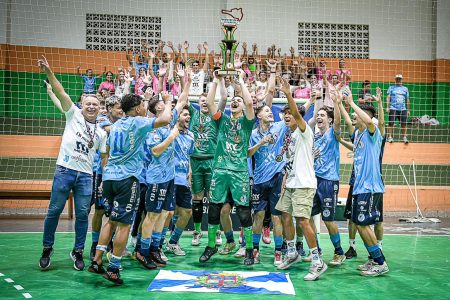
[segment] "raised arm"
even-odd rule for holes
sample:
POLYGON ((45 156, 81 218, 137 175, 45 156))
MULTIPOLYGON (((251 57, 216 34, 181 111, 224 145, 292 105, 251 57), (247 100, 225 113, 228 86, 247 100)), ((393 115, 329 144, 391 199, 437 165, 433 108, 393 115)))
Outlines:
POLYGON ((207 42, 204 42, 203 45, 203 47, 205 51, 205 60, 202 66, 202 70, 206 73, 207 69, 208 71, 209 59, 209 50, 208 52, 209 48, 207 42))
POLYGON ((252 121, 255 117, 253 106, 253 103, 251 95, 243 78, 247 75, 246 74, 241 68, 239 76, 239 84, 241 88, 243 101, 244 101, 244 107, 245 105, 244 113, 247 119, 252 121))
POLYGON ((130 42, 127 43, 126 57, 127 61, 128 61, 130 66, 133 66, 133 58, 134 60, 133 54, 133 50, 131 46, 130 42))
POLYGON ((338 107, 340 112, 343 117, 347 127, 348 127, 349 133, 351 135, 353 134, 355 129, 353 125, 350 117, 342 102, 340 102, 338 107))
POLYGON ((188 51, 189 45, 188 41, 185 41, 183 45, 184 52, 183 53, 183 57, 182 55, 183 62, 185 62, 186 63, 188 59, 188 51))
POLYGON ((73 104, 69 96, 65 91, 63 87, 59 81, 56 78, 54 74, 51 69, 47 60, 43 55, 42 58, 38 60, 38 65, 41 71, 45 72, 54 93, 59 100, 61 104, 62 111, 66 112, 70 109, 73 104))
POLYGON ((384 112, 382 100, 382 92, 380 88, 378 86, 376 89, 376 95, 375 99, 378 105, 378 127, 380 130, 381 135, 384 137, 385 135, 385 127, 384 112))
POLYGON ((78 76, 83 77, 83 76, 80 71, 80 66, 77 66, 77 72, 78 76))
POLYGON ((281 83, 280 90, 284 93, 286 94, 290 111, 296 122, 301 132, 305 132, 307 124, 305 120, 303 118, 298 110, 296 103, 292 96, 290 92, 290 86, 288 82, 288 81, 281 77, 277 78, 279 79, 281 83))
POLYGON ((219 85, 220 79, 215 75, 217 75, 216 72, 213 72, 214 78, 212 82, 209 90, 207 95, 206 102, 208 109, 210 115, 213 116, 217 113, 218 109, 215 103, 215 96, 218 83, 219 85))
POLYGON ((160 67, 158 75, 158 89, 157 93, 159 93, 163 91, 164 89, 164 78, 167 72, 167 68, 163 67, 160 67))
POLYGON ((55 106, 57 107, 60 112, 64 112, 61 106, 61 102, 60 101, 53 92, 52 89, 51 85, 44 80, 44 84, 45 83, 47 88, 47 92, 55 106))
POLYGON ((311 106, 313 104, 314 104, 318 96, 315 92, 314 94, 311 94, 310 100, 309 98, 303 106, 305 107, 305 112, 307 112, 311 106))
POLYGON ((218 79, 220 79, 219 86, 220 84, 220 98, 217 106, 217 110, 224 112, 227 101, 228 96, 226 87, 225 86, 225 81, 223 76, 222 76, 218 79))
MULTIPOLYGON (((182 110, 188 103, 189 88, 184 88, 186 89, 183 89, 181 94, 179 98, 175 107, 179 115, 182 111, 182 110)), ((186 83, 187 87, 189 87, 190 86, 192 82, 192 78, 189 69, 186 73, 187 78, 188 80, 186 83)), ((184 80, 182 77, 181 80, 184 80)))
POLYGON ((154 123, 154 128, 162 127, 165 126, 170 123, 171 119, 172 119, 171 115, 172 105, 171 101, 172 97, 167 92, 163 92, 161 93, 165 106, 164 111, 157 117, 154 123))
POLYGON ((342 101, 342 97, 340 91, 338 91, 331 94, 331 99, 333 100, 334 104, 334 120, 333 125, 334 133, 336 137, 340 136, 341 132, 341 115, 340 111, 339 106, 342 101))
MULTIPOLYGON (((151 51, 149 51, 149 58, 148 69, 148 73, 149 71, 152 79, 155 75, 153 71, 153 65, 155 57, 155 54, 151 51)), ((139 70, 135 70, 138 72, 139 72, 139 70)))
POLYGON ((348 103, 350 106, 366 125, 370 133, 372 134, 375 132, 376 128, 376 127, 371 117, 362 110, 359 106, 354 103, 352 94, 350 92, 349 95, 346 99, 348 102, 348 103))
POLYGON ((277 62, 273 60, 274 61, 268 60, 270 61, 266 61, 267 66, 268 66, 270 71, 270 75, 268 81, 268 89, 266 99, 266 105, 272 108, 274 94, 275 92, 276 72, 277 62))

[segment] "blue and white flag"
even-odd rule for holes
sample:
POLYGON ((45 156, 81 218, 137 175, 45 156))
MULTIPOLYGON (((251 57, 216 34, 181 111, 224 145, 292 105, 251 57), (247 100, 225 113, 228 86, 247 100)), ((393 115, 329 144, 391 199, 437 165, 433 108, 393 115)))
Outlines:
POLYGON ((295 291, 289 276, 289 274, 278 272, 249 272, 227 271, 208 271, 200 270, 190 271, 168 270, 160 270, 157 275, 148 287, 148 291, 183 292, 229 293, 254 294, 270 294, 295 295, 295 291))

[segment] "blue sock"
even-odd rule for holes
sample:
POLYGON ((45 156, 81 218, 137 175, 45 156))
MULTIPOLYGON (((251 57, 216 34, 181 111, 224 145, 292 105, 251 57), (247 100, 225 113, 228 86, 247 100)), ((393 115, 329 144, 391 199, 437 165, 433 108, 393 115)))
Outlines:
POLYGON ((114 255, 111 255, 109 263, 109 267, 115 269, 120 269, 121 265, 121 258, 123 257, 118 257, 114 255))
POLYGON ((153 232, 152 235, 151 239, 150 250, 151 252, 158 251, 160 246, 162 233, 160 232, 153 232))
POLYGON ((98 231, 92 231, 92 242, 94 243, 98 243, 99 237, 100 236, 100 232, 98 231))
POLYGON ((179 228, 175 226, 174 231, 173 229, 172 235, 169 242, 171 244, 177 244, 183 232, 183 229, 179 228))
POLYGON ((234 235, 232 230, 224 232, 225 234, 225 238, 226 236, 227 243, 231 243, 234 242, 234 235))
POLYGON ((136 239, 137 237, 136 246, 139 246, 140 248, 142 235, 141 233, 138 233, 136 239))
POLYGON ((176 226, 177 221, 179 217, 178 215, 173 215, 172 220, 172 226, 173 230, 172 228, 173 231, 176 226))
POLYGON ((369 246, 368 245, 364 243, 365 248, 366 248, 369 253, 369 254, 368 258, 370 259, 374 259, 373 258, 370 253, 368 248, 369 246))
POLYGON ((375 262, 381 265, 384 263, 384 257, 382 254, 382 252, 378 244, 376 244, 372 246, 368 246, 367 249, 375 262))
POLYGON ((150 250, 151 238, 141 238, 141 242, 140 253, 144 256, 149 256, 150 252, 150 250))
POLYGON ((163 229, 161 235, 159 247, 163 247, 162 246, 164 243, 166 238, 167 230, 168 232, 168 227, 163 227, 163 229))
POLYGON ((253 245, 254 248, 259 250, 259 245, 261 238, 261 234, 257 234, 253 233, 252 237, 253 245))
POLYGON ((320 248, 319 245, 319 233, 316 233, 316 238, 317 248, 319 249, 320 248))
POLYGON ((334 235, 330 235, 330 238, 332 242, 335 249, 335 253, 341 255, 345 254, 341 246, 340 235, 339 233, 338 233, 334 235))
POLYGON ((274 234, 275 250, 277 251, 281 251, 283 242, 283 237, 281 236, 275 236, 274 234))

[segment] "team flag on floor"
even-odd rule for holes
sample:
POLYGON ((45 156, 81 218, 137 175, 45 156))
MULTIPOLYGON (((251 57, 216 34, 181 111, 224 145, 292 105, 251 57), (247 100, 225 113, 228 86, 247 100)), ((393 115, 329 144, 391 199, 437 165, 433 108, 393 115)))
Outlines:
POLYGON ((227 293, 256 294, 272 294, 295 295, 295 291, 288 274, 277 272, 248 272, 226 271, 205 271, 201 270, 191 271, 167 270, 160 270, 157 275, 148 287, 148 291, 183 292, 227 293))

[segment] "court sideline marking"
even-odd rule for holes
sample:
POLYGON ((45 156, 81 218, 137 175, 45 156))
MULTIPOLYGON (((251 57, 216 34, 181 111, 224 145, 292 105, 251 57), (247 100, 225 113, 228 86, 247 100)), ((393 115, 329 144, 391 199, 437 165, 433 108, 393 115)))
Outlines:
MULTIPOLYGON (((22 293, 22 295, 25 299, 29 299, 33 297, 32 296, 30 293, 26 292, 24 293, 22 293)), ((20 285, 16 284, 15 284, 13 286, 17 291, 21 291, 25 289, 20 285)), ((10 278, 4 278, 4 281, 8 283, 14 283, 14 280, 10 278)), ((7 277, 2 273, 0 273, 0 277, 7 277)))

